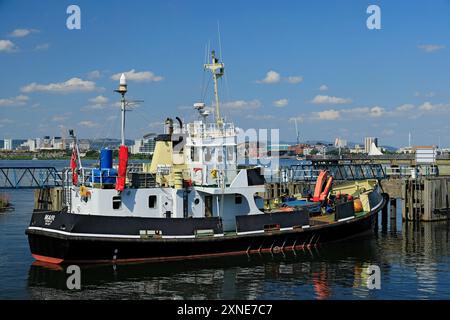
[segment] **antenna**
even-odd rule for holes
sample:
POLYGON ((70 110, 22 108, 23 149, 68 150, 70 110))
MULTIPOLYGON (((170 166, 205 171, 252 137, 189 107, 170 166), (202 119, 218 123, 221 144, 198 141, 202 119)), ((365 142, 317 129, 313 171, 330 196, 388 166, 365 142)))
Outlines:
POLYGON ((220 24, 218 19, 217 24, 218 36, 219 46, 220 60, 223 60, 222 51, 221 37, 220 32, 220 24))
POLYGON ((298 118, 294 118, 295 124, 296 135, 296 139, 297 145, 300 144, 300 136, 298 128, 297 119, 298 118))
POLYGON ((221 125, 223 122, 220 116, 219 102, 218 89, 218 79, 222 77, 224 74, 224 65, 223 63, 219 63, 219 61, 215 56, 215 52, 213 49, 211 52, 211 62, 210 64, 206 64, 205 63, 204 68, 210 70, 213 76, 214 84, 214 89, 216 104, 216 121, 218 125, 221 125))

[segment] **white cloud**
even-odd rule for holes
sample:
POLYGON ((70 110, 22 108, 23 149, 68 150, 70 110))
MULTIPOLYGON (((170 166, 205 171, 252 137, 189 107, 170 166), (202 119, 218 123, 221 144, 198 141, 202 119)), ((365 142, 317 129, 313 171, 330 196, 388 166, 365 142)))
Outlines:
POLYGON ((319 88, 320 91, 327 91, 328 90, 328 86, 326 85, 321 85, 319 88))
POLYGON ((284 107, 288 105, 288 99, 279 99, 281 100, 277 100, 273 102, 273 105, 277 107, 284 107))
POLYGON ((326 120, 351 119, 363 117, 369 117, 378 118, 385 115, 389 114, 384 108, 377 106, 372 107, 362 107, 343 109, 337 110, 333 109, 316 112, 312 112, 312 119, 319 120, 326 120))
POLYGON ((301 82, 303 81, 303 77, 299 76, 290 76, 286 78, 286 81, 292 84, 296 84, 301 82))
POLYGON ((424 103, 418 107, 419 110, 425 112, 438 112, 440 113, 445 112, 449 112, 450 110, 450 104, 445 104, 441 103, 437 104, 433 104, 429 102, 426 102, 424 103))
POLYGON ((385 113, 385 109, 381 107, 377 106, 373 107, 370 110, 369 116, 374 117, 380 117, 384 115, 385 113))
POLYGON ((315 112, 313 113, 316 117, 317 119, 321 120, 325 120, 329 121, 331 120, 335 120, 339 119, 341 115, 340 112, 340 111, 332 109, 331 110, 327 110, 319 112, 315 112))
POLYGON ((239 100, 228 102, 222 103, 221 106, 225 108, 238 110, 241 109, 255 109, 260 107, 261 106, 261 102, 259 100, 255 99, 253 100, 247 101, 243 100, 239 100))
POLYGON ((37 51, 41 51, 48 50, 50 46, 50 44, 48 43, 42 43, 44 44, 40 44, 36 45, 35 50, 37 51))
POLYGON ((108 98, 101 95, 100 95, 88 100, 92 103, 91 104, 90 107, 94 109, 104 109, 107 104, 109 100, 108 98))
POLYGON ((417 47, 427 53, 432 53, 440 50, 445 48, 445 46, 443 45, 428 44, 424 45, 420 45, 417 47))
POLYGON ((18 48, 12 41, 8 40, 0 40, 0 52, 14 52, 18 50, 18 48))
POLYGON ((384 136, 391 136, 395 134, 393 133, 395 133, 393 129, 385 129, 380 133, 384 136))
POLYGON ((17 95, 19 96, 8 98, 4 98, 0 99, 0 107, 3 106, 21 106, 26 104, 29 99, 29 97, 24 95, 17 95))
POLYGON ((436 105, 432 105, 430 102, 426 102, 420 106, 419 107, 420 110, 425 111, 431 111, 437 109, 437 106, 436 105))
POLYGON ((316 95, 316 96, 311 102, 315 104, 345 104, 350 103, 353 101, 350 99, 324 95, 316 95))
POLYGON ((279 83, 282 80, 287 82, 291 84, 297 84, 303 81, 303 77, 301 76, 289 76, 285 78, 281 77, 280 73, 279 73, 275 71, 271 70, 266 73, 265 79, 255 81, 258 83, 271 84, 279 83))
POLYGON ((415 106, 411 104, 405 104, 398 106, 395 110, 399 112, 404 112, 409 111, 415 108, 415 106))
POLYGON ((87 78, 90 79, 95 79, 100 78, 102 74, 101 73, 99 70, 94 70, 92 71, 87 74, 87 78))
POLYGON ((158 76, 154 74, 154 73, 150 71, 146 71, 136 72, 135 69, 129 70, 131 71, 117 73, 111 76, 111 79, 117 81, 120 79, 122 73, 124 73, 128 81, 145 82, 158 82, 163 80, 164 79, 162 76, 158 76))
POLYGON ((51 92, 59 93, 82 92, 88 92, 93 91, 97 89, 95 82, 91 81, 83 80, 79 78, 72 78, 64 82, 58 83, 42 84, 32 83, 25 86, 21 88, 21 91, 26 93, 35 92, 51 92))
POLYGON ((266 74, 266 75, 264 79, 257 81, 259 83, 272 84, 280 82, 281 78, 280 74, 278 72, 271 70, 266 74))
POLYGON ((10 37, 25 37, 33 33, 39 32, 39 30, 34 29, 30 29, 18 28, 20 29, 16 29, 9 34, 10 37))
POLYGON ((86 128, 91 128, 98 127, 99 125, 99 124, 92 121, 86 120, 84 121, 82 121, 78 123, 79 126, 88 127, 86 128))

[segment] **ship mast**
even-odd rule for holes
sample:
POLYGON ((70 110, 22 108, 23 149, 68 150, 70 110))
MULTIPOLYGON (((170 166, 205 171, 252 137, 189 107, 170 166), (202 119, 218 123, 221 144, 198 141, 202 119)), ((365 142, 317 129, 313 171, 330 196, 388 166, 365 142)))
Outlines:
POLYGON ((121 116, 122 114, 121 121, 121 145, 125 145, 125 114, 126 104, 125 95, 127 91, 127 86, 125 74, 122 73, 119 83, 119 88, 114 92, 117 92, 121 94, 121 116))
POLYGON ((223 122, 220 116, 219 102, 218 89, 218 79, 224 75, 224 65, 223 63, 219 63, 219 61, 215 56, 215 52, 214 49, 211 53, 211 61, 213 61, 209 64, 205 64, 203 68, 210 70, 213 76, 214 84, 215 101, 216 105, 216 121, 218 125, 221 125, 223 122))

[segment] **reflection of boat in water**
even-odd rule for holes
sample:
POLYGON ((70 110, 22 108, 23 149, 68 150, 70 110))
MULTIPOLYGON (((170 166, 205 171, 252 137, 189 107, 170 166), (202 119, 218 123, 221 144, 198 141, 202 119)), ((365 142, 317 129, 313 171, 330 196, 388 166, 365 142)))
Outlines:
POLYGON ((216 101, 216 122, 207 120, 209 113, 203 102, 194 104, 200 120, 184 125, 179 117, 175 123, 170 117, 166 121, 166 132, 157 137, 151 165, 140 172, 127 176, 128 150, 124 143, 125 110, 127 86, 125 76, 121 77, 118 91, 122 96, 122 143, 120 147, 118 169, 112 167, 112 150, 102 150, 100 169, 81 168, 76 141, 70 170, 66 171, 63 191, 57 188, 48 191, 60 200, 51 203, 65 203, 59 208, 43 205, 46 199, 38 199, 27 233, 32 254, 37 260, 54 263, 89 263, 146 261, 199 258, 209 256, 242 254, 292 250, 348 238, 372 229, 377 213, 387 203, 376 180, 369 181, 362 187, 353 183, 335 189, 331 187, 333 179, 326 171, 320 173, 313 198, 301 199, 274 207, 264 208, 265 181, 260 167, 237 166, 237 131, 233 123, 226 123, 220 117, 217 88, 217 79, 223 75, 224 67, 211 52, 212 62, 204 67, 213 73, 216 101))
POLYGON ((0 194, 0 213, 4 213, 9 211, 14 210, 14 208, 10 202, 9 200, 9 196, 7 194, 1 193, 0 194))
POLYGON ((283 253, 228 257, 220 257, 201 260, 175 261, 160 263, 146 263, 111 265, 81 265, 81 291, 72 291, 67 289, 66 282, 68 276, 63 266, 51 264, 45 266, 36 261, 29 267, 28 290, 32 299, 62 299, 67 298, 90 299, 171 299, 175 298, 190 299, 294 299, 296 292, 305 292, 305 299, 324 298, 323 293, 334 294, 333 289, 341 279, 348 279, 341 285, 351 290, 360 274, 355 274, 355 265, 364 266, 364 261, 376 261, 380 259, 374 238, 370 236, 362 236, 349 241, 333 244, 326 247, 308 249, 283 253), (270 295, 270 288, 275 282, 281 295, 275 297, 270 295), (322 290, 317 291, 321 286, 322 290))

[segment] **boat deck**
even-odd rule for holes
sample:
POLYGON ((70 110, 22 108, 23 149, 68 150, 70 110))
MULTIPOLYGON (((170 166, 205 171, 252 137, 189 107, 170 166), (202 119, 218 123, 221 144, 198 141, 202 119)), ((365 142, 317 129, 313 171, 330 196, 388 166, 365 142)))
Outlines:
MULTIPOLYGON (((333 213, 331 214, 323 215, 311 217, 310 220, 310 224, 312 225, 329 224, 335 222, 335 214, 333 213)), ((355 213, 355 218, 358 218, 363 216, 369 213, 370 212, 364 211, 360 212, 355 213)))

